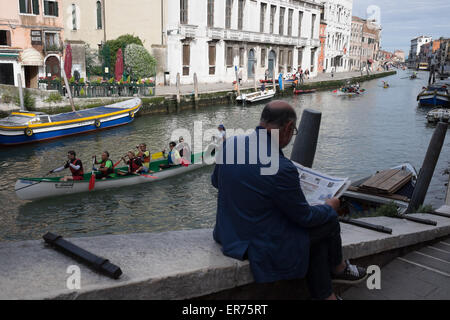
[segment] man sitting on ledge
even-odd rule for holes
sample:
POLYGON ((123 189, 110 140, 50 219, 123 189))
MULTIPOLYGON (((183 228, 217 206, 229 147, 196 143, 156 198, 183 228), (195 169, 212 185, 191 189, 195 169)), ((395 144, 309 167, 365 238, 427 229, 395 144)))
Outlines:
POLYGON ((225 141, 222 150, 217 157, 217 162, 212 178, 212 185, 218 189, 218 204, 216 222, 213 235, 215 241, 222 245, 222 250, 225 255, 241 260, 248 259, 255 281, 261 283, 292 279, 306 278, 309 290, 313 299, 337 299, 332 288, 332 283, 358 283, 366 278, 366 270, 343 260, 339 221, 336 211, 341 203, 337 198, 329 199, 324 205, 310 206, 307 202, 300 186, 298 171, 292 162, 284 156, 281 150, 286 147, 297 132, 296 125, 297 117, 293 107, 283 101, 273 101, 266 106, 262 112, 260 124, 252 134, 232 137, 225 141), (279 169, 274 173, 267 175, 261 173, 275 163, 279 169), (271 162, 265 161, 263 157, 269 158, 271 162), (252 147, 252 140, 257 144, 252 147))

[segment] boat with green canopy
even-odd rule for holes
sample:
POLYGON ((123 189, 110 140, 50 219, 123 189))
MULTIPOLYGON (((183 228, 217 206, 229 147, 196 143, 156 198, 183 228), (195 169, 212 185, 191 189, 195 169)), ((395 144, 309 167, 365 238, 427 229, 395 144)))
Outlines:
MULTIPOLYGON (((215 163, 215 159, 214 152, 216 145, 211 144, 204 152, 191 155, 191 164, 185 165, 179 165, 160 170, 159 166, 162 164, 168 164, 168 160, 163 158, 150 163, 150 169, 154 173, 142 174, 135 174, 123 176, 116 173, 118 169, 127 173, 128 167, 115 168, 115 173, 112 173, 106 180, 96 180, 94 190, 95 191, 134 185, 151 182, 155 182, 195 170, 215 163)), ((89 186, 91 173, 86 173, 83 180, 79 181, 60 181, 61 177, 22 178, 18 179, 15 185, 15 192, 19 199, 26 200, 35 200, 53 197, 89 192, 89 186)))

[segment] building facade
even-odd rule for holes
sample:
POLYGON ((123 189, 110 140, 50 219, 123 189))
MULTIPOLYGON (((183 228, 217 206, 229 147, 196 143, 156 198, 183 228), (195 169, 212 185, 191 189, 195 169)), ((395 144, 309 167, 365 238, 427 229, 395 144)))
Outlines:
POLYGON ((405 52, 402 50, 395 50, 394 52, 394 56, 396 57, 398 62, 403 63, 405 62, 405 52))
POLYGON ((323 14, 321 19, 320 26, 320 32, 319 36, 320 40, 320 51, 318 63, 318 72, 324 72, 325 70, 325 56, 326 44, 327 34, 326 30, 327 24, 323 18, 323 14))
POLYGON ((408 61, 409 66, 414 68, 417 66, 420 49, 423 45, 432 41, 432 37, 424 36, 420 36, 411 40, 411 46, 408 61))
POLYGON ((325 68, 326 72, 331 72, 331 70, 338 72, 348 71, 349 69, 350 52, 349 52, 351 36, 352 8, 353 0, 327 0, 323 2, 324 8, 324 20, 327 24, 327 36, 325 52, 325 68))
POLYGON ((60 0, 0 0, 1 4, 0 17, 0 84, 18 85, 17 74, 21 75, 23 87, 37 88, 39 77, 60 77, 62 64, 62 40, 64 36, 63 20, 60 8, 60 0))
POLYGON ((320 44, 319 38, 321 5, 317 2, 294 0, 290 1, 274 0, 225 0, 221 1, 207 0, 167 0, 169 14, 166 31, 167 37, 167 69, 171 84, 175 83, 178 72, 182 84, 192 83, 195 72, 200 83, 229 82, 236 80, 236 72, 242 76, 243 81, 258 79, 294 72, 300 68, 304 70, 309 69, 311 76, 317 75, 320 44))
POLYGON ((379 63, 380 38, 381 32, 381 27, 372 21, 370 21, 354 16, 352 18, 351 44, 350 46, 350 70, 357 71, 355 70, 374 71, 378 69, 379 63))
POLYGON ((104 42, 115 39, 124 34, 130 34, 139 37, 142 41, 144 46, 157 60, 157 81, 163 81, 166 62, 165 39, 163 32, 167 14, 166 7, 166 1, 133 0, 133 2, 129 4, 119 0, 62 0, 63 6, 65 37, 65 41, 71 44, 73 50, 78 50, 79 54, 73 54, 73 64, 75 69, 80 71, 82 77, 86 77, 86 72, 84 66, 84 60, 83 49, 85 44, 89 45, 91 49, 100 49, 104 42))

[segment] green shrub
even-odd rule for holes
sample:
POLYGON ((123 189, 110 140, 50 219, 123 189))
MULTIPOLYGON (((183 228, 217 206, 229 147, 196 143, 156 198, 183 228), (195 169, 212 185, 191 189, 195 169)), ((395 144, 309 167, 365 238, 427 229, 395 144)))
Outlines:
MULTIPOLYGON (((110 49, 109 51, 110 57, 110 74, 114 76, 115 67, 117 52, 121 47, 122 49, 131 44, 135 44, 138 45, 143 46, 143 43, 139 37, 128 34, 126 34, 118 37, 117 39, 113 40, 108 40, 106 43, 110 49)), ((123 54, 125 54, 124 51, 123 54)))
POLYGON ((4 93, 2 96, 2 102, 8 104, 12 102, 13 98, 9 93, 4 93))
POLYGON ((132 74, 134 78, 145 78, 150 77, 155 75, 156 71, 156 59, 150 55, 150 53, 141 45, 131 44, 126 47, 125 52, 125 69, 131 68, 132 74))
POLYGON ((47 99, 46 98, 45 102, 50 103, 57 103, 62 101, 63 100, 61 95, 58 92, 54 93, 56 92, 52 93, 51 93, 47 99))
POLYGON ((390 203, 383 205, 376 209, 375 214, 378 216, 385 216, 389 217, 390 216, 394 216, 398 215, 398 209, 397 205, 393 202, 390 202, 390 203))
MULTIPOLYGON (((31 109, 35 107, 35 99, 29 91, 25 90, 24 91, 24 107, 28 109, 31 109)), ((20 106, 20 97, 18 93, 15 97, 15 104, 18 106, 20 106)))

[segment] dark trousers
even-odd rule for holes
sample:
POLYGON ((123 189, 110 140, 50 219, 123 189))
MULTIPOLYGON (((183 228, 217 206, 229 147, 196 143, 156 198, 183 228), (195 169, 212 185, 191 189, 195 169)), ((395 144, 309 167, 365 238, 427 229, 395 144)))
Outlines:
POLYGON ((310 293, 313 299, 324 299, 330 296, 333 292, 331 278, 332 272, 342 261, 342 245, 340 233, 340 226, 337 218, 321 226, 309 229, 310 243, 310 258, 309 267, 306 278, 310 293))

